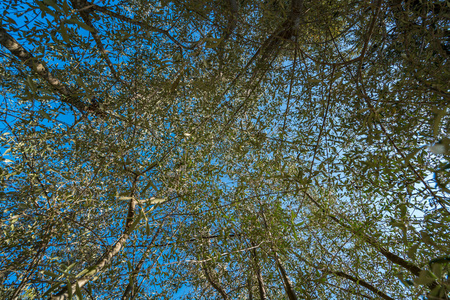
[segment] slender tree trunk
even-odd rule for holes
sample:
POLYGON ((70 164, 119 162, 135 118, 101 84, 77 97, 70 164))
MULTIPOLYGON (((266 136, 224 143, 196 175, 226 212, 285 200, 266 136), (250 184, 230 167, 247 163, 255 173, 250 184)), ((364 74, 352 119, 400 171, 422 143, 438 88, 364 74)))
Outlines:
POLYGON ((255 247, 255 245, 252 241, 251 244, 253 247, 250 252, 254 263, 254 267, 256 272, 256 277, 258 282, 258 286, 260 297, 261 300, 265 300, 267 299, 267 295, 261 271, 259 264, 259 261, 255 247))

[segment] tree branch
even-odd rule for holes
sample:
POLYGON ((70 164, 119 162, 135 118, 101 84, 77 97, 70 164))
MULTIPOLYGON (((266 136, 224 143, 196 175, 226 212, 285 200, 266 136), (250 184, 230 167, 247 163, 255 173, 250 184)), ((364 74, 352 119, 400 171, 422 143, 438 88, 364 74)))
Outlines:
POLYGON ((72 106, 73 106, 83 113, 90 113, 101 117, 105 116, 105 112, 100 107, 98 102, 93 98, 91 103, 85 103, 76 96, 59 80, 53 76, 48 68, 44 64, 40 62, 28 51, 11 36, 6 31, 3 27, 0 27, 0 44, 10 51, 12 54, 38 74, 43 79, 55 90, 62 96, 61 101, 72 106))
POLYGON ((88 5, 87 0, 71 0, 73 7, 77 9, 84 22, 93 29, 91 33, 97 46, 99 50, 115 79, 125 85, 129 85, 123 81, 115 69, 103 45, 100 37, 95 27, 91 21, 90 11, 93 9, 91 5, 88 5))
POLYGON ((275 251, 275 255, 276 263, 279 271, 282 277, 282 278, 285 288, 289 300, 297 300, 297 297, 294 291, 294 289, 292 285, 292 283, 286 272, 285 268, 283 267, 278 255, 275 251))
POLYGON ((345 278, 350 280, 357 284, 362 286, 368 289, 382 298, 388 300, 395 300, 389 296, 378 289, 371 284, 361 279, 355 277, 346 273, 340 271, 336 271, 330 270, 326 267, 325 268, 321 268, 319 267, 302 257, 297 252, 293 251, 291 252, 299 259, 308 265, 318 270, 322 271, 326 274, 333 274, 337 276, 345 278))
MULTIPOLYGON (((82 275, 71 284, 71 289, 76 290, 77 286, 81 289, 84 285, 88 283, 94 276, 100 272, 110 263, 112 259, 122 248, 127 240, 133 229, 133 225, 135 213, 135 209, 137 202, 134 196, 134 192, 136 187, 137 177, 139 176, 136 176, 133 183, 132 193, 132 197, 129 203, 127 216, 125 221, 124 232, 111 249, 107 250, 98 261, 94 265, 87 269, 86 268, 86 273, 82 275)), ((65 300, 68 296, 68 286, 65 286, 56 294, 50 297, 49 300, 65 300)))
POLYGON ((268 222, 263 209, 263 205, 260 200, 261 210, 261 214, 265 228, 268 232, 271 244, 271 249, 274 255, 277 267, 280 273, 280 275, 282 279, 286 294, 287 294, 289 300, 297 300, 297 297, 293 287, 292 282, 287 274, 287 273, 282 264, 276 251, 275 250, 274 244, 273 237, 270 230, 268 226, 268 222))
MULTIPOLYGON (((254 248, 250 251, 250 253, 251 255, 254 262, 254 263, 258 285, 260 297, 261 300, 266 300, 267 298, 267 294, 266 292, 264 283, 263 278, 261 274, 261 270, 259 266, 259 264, 258 257, 256 252, 256 248, 254 248)), ((254 247, 256 246, 252 241, 251 244, 254 247)))
POLYGON ((389 300, 395 300, 389 296, 378 289, 372 285, 361 279, 357 278, 354 277, 350 275, 340 271, 328 271, 329 273, 348 279, 359 285, 360 285, 366 288, 379 296, 384 299, 389 300))
MULTIPOLYGON (((341 220, 337 217, 328 213, 308 192, 304 192, 307 196, 314 204, 317 207, 323 212, 332 220, 348 230, 354 234, 359 236, 363 238, 363 240, 372 246, 385 257, 390 261, 395 264, 400 266, 411 272, 414 276, 419 276, 422 269, 410 262, 389 251, 385 248, 374 238, 360 231, 360 229, 357 230, 352 228, 353 227, 341 220)), ((431 290, 438 286, 438 282, 434 281, 432 283, 428 284, 428 288, 431 290)))
MULTIPOLYGON (((124 22, 130 23, 136 25, 137 25, 147 30, 154 32, 160 33, 166 36, 167 37, 178 46, 182 48, 189 49, 194 49, 197 45, 189 46, 184 45, 177 40, 166 30, 161 29, 147 24, 143 22, 135 20, 115 12, 111 11, 106 8, 92 3, 86 2, 93 9, 120 20, 124 22)), ((194 43, 196 42, 191 42, 194 43)))
MULTIPOLYGON (((165 222, 163 220, 158 228, 149 244, 148 245, 146 250, 142 256, 136 267, 133 270, 131 274, 129 282, 125 290, 121 299, 124 300, 126 299, 128 295, 132 290, 135 280, 139 273, 139 272, 148 256, 148 255, 150 251, 153 247, 152 247, 155 240, 161 231, 163 226, 165 222)), ((132 297, 133 297, 133 293, 132 292, 132 297)))
POLYGON ((214 282, 213 278, 212 277, 209 273, 208 268, 206 265, 206 263, 202 263, 203 269, 206 277, 208 281, 215 290, 221 295, 224 300, 228 300, 229 299, 225 291, 220 285, 219 283, 214 282))

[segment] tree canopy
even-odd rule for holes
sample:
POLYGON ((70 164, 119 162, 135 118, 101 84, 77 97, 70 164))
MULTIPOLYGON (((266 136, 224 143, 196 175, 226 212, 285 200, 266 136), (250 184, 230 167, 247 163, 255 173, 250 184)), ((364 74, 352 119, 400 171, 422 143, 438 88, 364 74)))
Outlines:
POLYGON ((448 1, 390 0, 359 1, 297 0, 194 0, 97 0, 13 0, 0 3, 1 84, 0 147, 3 156, 0 166, 0 299, 448 299, 450 291, 450 175, 450 119, 448 113, 450 105, 450 6, 448 1))

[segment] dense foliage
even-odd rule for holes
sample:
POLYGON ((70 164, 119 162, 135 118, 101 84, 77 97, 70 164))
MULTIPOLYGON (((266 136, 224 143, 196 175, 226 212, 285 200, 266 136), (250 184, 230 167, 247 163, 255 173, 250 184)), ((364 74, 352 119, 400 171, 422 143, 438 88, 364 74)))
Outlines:
POLYGON ((450 6, 448 1, 391 0, 359 1, 296 0, 158 1, 133 0, 14 0, 1 2, 0 44, 1 116, 0 145, 3 157, 0 167, 0 299, 431 299, 448 299, 450 291, 449 164, 450 152, 450 89, 450 6))

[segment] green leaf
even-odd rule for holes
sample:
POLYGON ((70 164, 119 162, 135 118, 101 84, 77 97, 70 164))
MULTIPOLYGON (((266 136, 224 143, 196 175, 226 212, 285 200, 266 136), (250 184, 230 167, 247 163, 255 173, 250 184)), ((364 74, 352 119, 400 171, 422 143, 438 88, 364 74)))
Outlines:
POLYGON ((208 38, 207 40, 206 38, 206 43, 205 47, 208 48, 214 48, 218 47, 221 43, 223 39, 221 38, 208 38))
POLYGON ((149 223, 147 221, 146 224, 146 235, 149 236, 151 232, 150 229, 149 223))
POLYGON ((88 282, 87 287, 89 293, 92 297, 93 292, 92 287, 93 286, 89 283, 91 282, 88 282))
POLYGON ((59 275, 47 270, 46 271, 42 271, 43 274, 50 276, 54 278, 60 277, 59 276, 59 275))
POLYGON ((158 191, 158 190, 154 184, 152 180, 149 179, 147 184, 141 192, 141 194, 145 193, 148 189, 150 187, 152 187, 154 191, 158 191))
POLYGON ((68 298, 69 300, 73 299, 73 293, 72 286, 70 282, 69 278, 67 278, 67 284, 68 298))
POLYGON ((51 6, 52 7, 57 11, 61 13, 62 13, 62 12, 61 8, 57 5, 55 1, 51 0, 43 0, 43 4, 44 3, 51 6))
POLYGON ((136 218, 134 222, 130 225, 129 232, 131 233, 140 222, 143 217, 143 215, 141 212, 136 218))
POLYGON ((47 296, 48 295, 58 288, 59 288, 59 287, 62 283, 63 282, 58 282, 56 283, 50 287, 51 288, 47 290, 42 296, 43 297, 47 296))
POLYGON ((67 28, 63 25, 61 25, 60 30, 61 31, 59 31, 63 39, 66 43, 70 43, 70 37, 68 33, 67 32, 67 28))
POLYGON ((402 273, 398 273, 397 275, 396 273, 396 277, 406 286, 410 286, 414 284, 413 283, 411 280, 407 279, 404 278, 404 274, 402 273))
POLYGON ((423 231, 420 232, 421 236, 421 241, 425 242, 423 243, 430 244, 430 246, 433 242, 430 236, 427 232, 423 231))
POLYGON ((401 204, 399 205, 400 211, 400 218, 403 218, 401 219, 405 218, 407 212, 407 208, 406 204, 401 204))
POLYGON ((409 164, 410 160, 421 150, 425 147, 427 147, 425 146, 427 145, 416 148, 408 154, 405 158, 405 163, 408 164, 409 164))
POLYGON ((42 14, 44 17, 46 12, 47 13, 52 16, 55 17, 56 17, 56 15, 54 11, 47 7, 48 6, 41 1, 36 1, 34 2, 38 5, 42 12, 42 14))
POLYGON ((434 263, 436 264, 432 264, 431 270, 434 275, 438 278, 441 278, 442 274, 443 268, 442 264, 438 263, 434 263))
POLYGON ((68 272, 78 263, 73 263, 67 267, 65 271, 68 272))
POLYGON ((78 300, 82 300, 83 298, 81 290, 77 281, 76 286, 76 294, 78 298, 78 300))
POLYGON ((87 268, 83 270, 75 276, 77 277, 75 278, 80 278, 84 276, 90 276, 95 274, 96 272, 96 267, 94 266, 87 268))
POLYGON ((92 33, 95 32, 95 29, 87 25, 86 24, 75 17, 73 17, 66 21, 69 23, 76 24, 80 26, 82 28, 92 33))
POLYGON ((445 287, 440 286, 438 285, 430 292, 429 296, 436 297, 434 298, 429 298, 432 299, 446 299, 445 295, 447 291, 446 291, 445 287))
POLYGON ((33 94, 35 94, 37 90, 37 89, 32 77, 28 77, 27 80, 27 84, 30 88, 33 94))
POLYGON ((67 2, 67 0, 64 0, 63 3, 62 7, 64 14, 68 15, 70 12, 70 8, 67 2))
POLYGON ((320 79, 312 77, 308 77, 307 79, 309 83, 314 83, 312 84, 321 83, 324 82, 320 79))
POLYGON ((414 283, 418 285, 426 285, 431 283, 435 281, 436 277, 430 271, 426 270, 422 270, 417 278, 414 279, 414 283))
POLYGON ((408 249, 407 254, 410 259, 414 260, 415 258, 416 253, 419 246, 419 243, 417 243, 413 245, 408 249))
POLYGON ((52 120, 51 116, 46 112, 44 110, 40 110, 38 111, 37 112, 37 113, 46 119, 51 120, 52 120))
POLYGON ((80 86, 81 87, 86 91, 88 91, 88 90, 85 84, 84 84, 83 80, 80 76, 76 76, 75 79, 76 81, 80 86))

